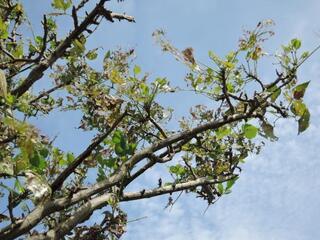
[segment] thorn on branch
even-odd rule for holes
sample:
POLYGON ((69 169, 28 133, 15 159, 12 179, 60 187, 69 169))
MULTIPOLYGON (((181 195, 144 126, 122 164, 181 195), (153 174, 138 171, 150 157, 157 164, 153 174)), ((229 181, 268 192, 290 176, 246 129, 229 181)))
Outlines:
POLYGON ((158 180, 158 186, 159 188, 162 187, 162 179, 160 177, 158 180))
POLYGON ((141 196, 143 196, 146 190, 144 189, 140 191, 141 196))
POLYGON ((86 32, 87 30, 88 34, 92 34, 93 32, 93 31, 89 29, 85 29, 86 32))
POLYGON ((283 75, 283 73, 279 73, 277 69, 276 68, 276 73, 279 78, 281 78, 283 75))

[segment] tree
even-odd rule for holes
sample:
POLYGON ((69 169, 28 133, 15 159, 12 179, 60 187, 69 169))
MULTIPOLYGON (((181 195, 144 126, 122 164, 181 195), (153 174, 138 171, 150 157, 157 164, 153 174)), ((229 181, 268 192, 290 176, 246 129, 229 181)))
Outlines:
POLYGON ((127 215, 120 207, 120 203, 168 194, 168 206, 175 204, 171 194, 175 192, 193 194, 212 204, 225 194, 229 194, 241 171, 241 165, 249 154, 259 154, 264 138, 271 141, 278 140, 273 131, 277 118, 295 118, 298 123, 298 133, 305 131, 309 124, 310 114, 302 99, 310 82, 298 82, 297 70, 318 48, 311 52, 300 53, 301 41, 294 38, 275 58, 278 63, 274 80, 270 82, 263 80, 258 73, 258 62, 264 57, 263 42, 273 35, 271 20, 259 22, 253 31, 245 31, 239 42, 238 48, 222 58, 209 51, 210 62, 206 65, 195 60, 192 47, 180 51, 167 40, 162 30, 155 31, 154 37, 164 51, 171 54, 189 69, 185 84, 173 87, 166 78, 149 79, 148 74, 143 74, 140 67, 133 64, 134 49, 103 52, 99 49, 86 49, 86 41, 105 20, 112 22, 119 20, 134 22, 134 17, 113 12, 105 6, 106 0, 100 0, 90 10, 85 0, 74 6, 70 0, 52 0, 53 13, 44 16, 42 21, 43 35, 28 39, 25 29, 28 24, 22 4, 13 0, 1 0, 0 5, 1 16, 0 23, 1 62, 0 81, 0 153, 1 201, 8 207, 1 215, 2 228, 0 234, 3 239, 14 239, 25 235, 33 239, 112 239, 121 237, 127 223, 127 215), (55 146, 54 139, 49 139, 30 122, 34 117, 50 115, 54 110, 82 112, 82 117, 79 129, 96 133, 90 145, 79 155, 64 151, 55 146), (190 110, 190 117, 182 118, 179 131, 168 130, 168 124, 174 111, 163 107, 159 101, 159 96, 187 90, 192 95, 206 97, 213 103, 212 107, 198 105, 190 110), (127 187, 152 168, 166 164, 168 174, 159 180, 155 188, 145 188, 129 193, 127 187), (65 37, 58 38, 56 20, 66 16, 72 19, 73 27, 65 37), (32 89, 35 83, 48 77, 52 78, 54 87, 38 92, 32 89), (105 217, 101 223, 79 225, 91 217, 95 211, 103 208, 105 217), (95 59, 103 53, 103 71, 93 67, 90 61, 95 59), (57 90, 61 92, 60 96, 56 95, 57 90), (95 175, 89 177, 89 171, 95 175), (95 182, 87 185, 94 178, 95 182))

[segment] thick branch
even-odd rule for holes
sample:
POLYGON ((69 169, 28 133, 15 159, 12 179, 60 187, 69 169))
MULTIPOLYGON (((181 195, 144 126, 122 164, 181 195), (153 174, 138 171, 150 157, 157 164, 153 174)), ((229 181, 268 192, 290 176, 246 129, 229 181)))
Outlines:
MULTIPOLYGON (((45 234, 37 235, 29 239, 35 240, 39 240, 60 239, 73 229, 77 225, 85 221, 91 216, 94 211, 107 205, 108 200, 113 197, 117 197, 109 193, 90 199, 74 213, 71 217, 54 229, 45 234)), ((166 186, 161 187, 149 190, 128 193, 124 193, 120 199, 121 202, 130 201, 158 196, 180 191, 200 186, 215 184, 225 182, 237 176, 232 175, 223 178, 217 179, 213 179, 201 178, 183 183, 179 183, 174 185, 166 186)))
POLYGON ((105 206, 110 198, 114 197, 116 197, 109 193, 108 193, 88 201, 83 205, 70 217, 67 220, 60 224, 55 229, 51 230, 44 234, 36 235, 33 237, 28 238, 31 240, 58 240, 63 239, 64 236, 68 233, 77 225, 83 222, 89 218, 92 214, 94 210, 96 210, 105 206))

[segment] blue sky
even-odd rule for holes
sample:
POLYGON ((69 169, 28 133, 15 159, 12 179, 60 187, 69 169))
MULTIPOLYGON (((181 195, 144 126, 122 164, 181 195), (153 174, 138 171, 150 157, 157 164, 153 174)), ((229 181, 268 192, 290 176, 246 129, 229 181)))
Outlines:
MULTIPOLYGON (((300 70, 300 81, 312 80, 306 98, 312 116, 311 125, 307 132, 297 136, 297 124, 292 121, 279 121, 276 135, 280 138, 278 142, 272 143, 268 142, 260 155, 250 157, 243 167, 243 171, 231 194, 222 198, 204 214, 206 204, 190 195, 182 197, 170 211, 163 209, 167 199, 163 197, 124 204, 129 214, 129 220, 146 216, 147 218, 129 224, 127 233, 123 239, 159 239, 244 240, 248 239, 263 240, 309 240, 320 239, 319 227, 320 205, 320 186, 319 171, 320 139, 318 135, 320 128, 320 106, 319 91, 320 53, 316 53, 300 70)), ((244 28, 252 28, 262 19, 273 19, 276 23, 275 29, 276 34, 266 45, 267 51, 274 52, 294 37, 302 39, 304 49, 310 50, 320 43, 320 33, 319 16, 320 2, 316 0, 299 1, 295 0, 240 0, 221 1, 215 0, 184 1, 180 0, 125 0, 125 3, 109 3, 111 10, 115 10, 135 16, 137 23, 131 24, 122 22, 112 24, 105 22, 89 42, 90 47, 103 46, 106 51, 121 46, 127 48, 136 47, 137 61, 144 71, 151 73, 151 77, 166 76, 175 86, 182 82, 187 70, 171 56, 162 53, 151 37, 152 32, 159 28, 163 28, 174 45, 181 49, 191 46, 195 49, 195 54, 201 62, 208 63, 208 51, 211 50, 222 55, 235 48, 244 28)), ((74 114, 56 113, 46 120, 40 118, 36 121, 44 133, 52 136, 59 134, 56 143, 64 149, 79 152, 89 143, 91 134, 76 131, 75 127, 79 120, 74 114)), ((186 95, 173 95, 161 100, 165 105, 169 105, 177 109, 177 117, 187 112, 190 104, 199 101, 186 95)), ((36 23, 50 1, 25 0, 29 17, 36 23)), ((150 173, 136 185, 155 183, 162 173, 162 169, 153 169, 150 173)), ((271 57, 261 69, 261 76, 272 81, 274 74, 271 57)), ((45 79, 38 84, 39 89, 48 84, 45 79)), ((68 24, 61 23, 60 30, 65 31, 68 24)), ((39 25, 34 28, 40 35, 41 29, 39 25)))

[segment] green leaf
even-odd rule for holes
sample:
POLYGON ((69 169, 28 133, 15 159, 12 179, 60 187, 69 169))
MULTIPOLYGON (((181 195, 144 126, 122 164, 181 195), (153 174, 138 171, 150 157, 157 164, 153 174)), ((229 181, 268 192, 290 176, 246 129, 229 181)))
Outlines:
POLYGON ((121 84, 125 83, 124 79, 121 76, 119 72, 115 69, 114 68, 111 72, 110 77, 109 75, 109 79, 114 83, 117 84, 121 84))
POLYGON ((156 78, 155 83, 157 85, 161 87, 166 85, 167 83, 168 85, 168 80, 165 78, 156 78))
POLYGON ((186 173, 186 169, 180 164, 176 164, 178 165, 172 166, 169 167, 169 171, 173 174, 177 175, 178 176, 182 176, 186 173))
POLYGON ((69 163, 73 162, 75 158, 73 153, 69 152, 68 152, 66 156, 67 162, 69 163))
POLYGON ((35 42, 38 47, 42 47, 43 43, 43 38, 40 36, 36 36, 35 38, 35 42))
POLYGON ((309 127, 310 117, 310 113, 308 109, 306 109, 304 113, 298 121, 298 134, 299 134, 303 132, 309 127))
POLYGON ((289 53, 291 48, 289 47, 291 46, 287 46, 283 45, 281 46, 284 52, 285 53, 289 53))
POLYGON ((120 130, 116 130, 113 135, 112 140, 113 143, 115 144, 119 144, 121 141, 122 136, 122 132, 120 130))
POLYGON ((18 179, 16 179, 15 181, 14 188, 19 192, 17 193, 21 193, 25 192, 25 190, 22 185, 18 179))
POLYGON ((33 155, 30 160, 30 164, 35 167, 37 168, 39 167, 42 156, 36 151, 33 155))
POLYGON ((28 51, 29 49, 29 54, 35 54, 38 50, 30 41, 29 43, 29 47, 28 51))
POLYGON ((117 165, 116 164, 116 158, 110 158, 111 159, 107 159, 105 162, 104 160, 104 163, 107 167, 112 169, 116 169, 117 165))
POLYGON ((98 170, 98 174, 96 175, 98 175, 96 180, 98 181, 96 182, 101 182, 102 181, 106 178, 105 171, 104 172, 103 168, 99 167, 98 170))
POLYGON ((231 190, 230 189, 226 189, 224 193, 225 194, 230 194, 231 192, 231 190))
POLYGON ((133 155, 136 149, 137 145, 136 143, 132 143, 128 145, 128 147, 127 154, 132 155, 133 155))
POLYGON ((30 164, 38 170, 40 170, 40 171, 44 169, 45 168, 47 164, 45 158, 41 155, 39 151, 36 151, 32 156, 30 159, 30 164))
POLYGON ((296 38, 291 40, 291 44, 295 50, 298 50, 301 46, 301 41, 298 39, 296 38))
POLYGON ((111 54, 111 51, 110 50, 106 52, 104 58, 105 60, 109 58, 110 58, 111 54))
POLYGON ((57 27, 56 23, 53 18, 49 18, 51 17, 47 18, 47 24, 48 28, 52 31, 55 31, 57 27))
POLYGON ((223 138, 223 137, 227 136, 231 133, 231 129, 228 127, 222 127, 218 129, 215 133, 217 137, 218 140, 223 138))
POLYGON ((234 93, 234 87, 232 83, 227 83, 226 87, 227 85, 227 91, 231 93, 234 93))
POLYGON ((272 125, 265 121, 263 121, 261 125, 263 131, 266 137, 270 138, 271 140, 275 140, 279 139, 274 135, 274 129, 272 125))
POLYGON ((23 44, 21 43, 19 44, 13 49, 12 53, 15 58, 22 58, 23 56, 23 44))
POLYGON ((236 178, 233 178, 227 181, 227 183, 226 190, 230 190, 234 184, 238 179, 238 177, 234 177, 236 178))
POLYGON ((139 66, 135 65, 133 70, 134 74, 135 75, 139 75, 137 74, 141 73, 141 68, 139 66))
POLYGON ((141 83, 140 86, 141 91, 144 96, 148 96, 149 94, 149 89, 148 85, 144 84, 146 83, 141 83))
POLYGON ((291 109, 290 107, 292 113, 297 116, 303 116, 303 115, 307 109, 306 105, 301 101, 303 100, 296 100, 292 102, 291 107, 291 109))
POLYGON ((12 95, 10 94, 11 93, 7 94, 6 102, 9 106, 13 106, 14 103, 16 98, 14 97, 16 96, 12 95))
POLYGON ((38 152, 40 153, 42 157, 47 158, 48 154, 49 156, 49 150, 47 148, 43 148, 38 152))
POLYGON ((223 60, 217 55, 213 52, 211 51, 209 51, 209 56, 217 66, 221 66, 223 62, 223 60))
POLYGON ((72 2, 72 0, 65 0, 67 1, 61 0, 53 0, 52 5, 52 7, 56 9, 66 11, 70 6, 71 8, 72 2))
POLYGON ((86 54, 86 58, 89 60, 95 60, 97 58, 98 54, 97 53, 97 49, 93 49, 95 50, 91 50, 86 54))
POLYGON ((78 54, 82 54, 85 50, 85 39, 83 38, 79 38, 81 39, 76 39, 73 41, 74 49, 75 53, 78 54))
POLYGON ((222 195, 224 192, 224 188, 222 183, 218 183, 217 186, 217 191, 220 192, 218 193, 222 195))
POLYGON ((121 144, 116 144, 115 147, 115 153, 119 156, 125 156, 126 154, 126 149, 121 146, 121 144))
POLYGON ((294 99, 298 100, 304 97, 305 92, 310 82, 310 81, 306 82, 305 82, 297 86, 293 89, 293 95, 294 99))
POLYGON ((271 101, 274 102, 275 102, 278 97, 279 97, 281 93, 281 89, 279 87, 271 96, 271 101))
POLYGON ((0 18, 0 39, 7 39, 9 35, 8 30, 9 24, 5 22, 0 18))
POLYGON ((306 51, 302 53, 301 58, 302 59, 307 59, 305 58, 309 57, 309 53, 310 52, 306 51))
POLYGON ((272 87, 267 89, 268 92, 272 93, 271 97, 271 101, 274 102, 275 102, 278 97, 279 97, 281 93, 281 89, 276 86, 272 86, 272 87))
POLYGON ((120 130, 116 130, 112 138, 113 145, 114 143, 115 153, 119 156, 124 156, 130 152, 130 146, 128 146, 127 141, 125 137, 121 131, 120 130))
POLYGON ((170 172, 174 174, 178 173, 177 172, 177 167, 175 166, 170 166, 169 169, 170 172))
POLYGON ((258 132, 258 128, 250 124, 244 124, 242 127, 243 133, 244 131, 244 136, 249 139, 251 139, 255 138, 258 132))

